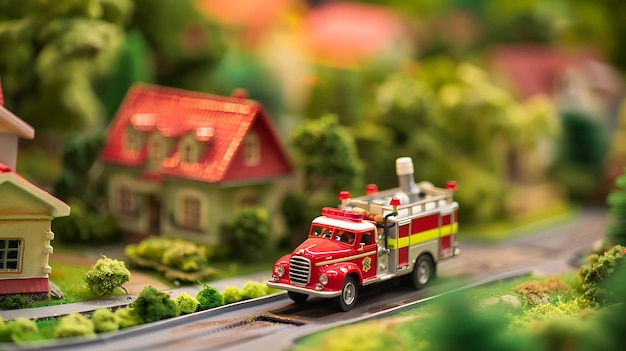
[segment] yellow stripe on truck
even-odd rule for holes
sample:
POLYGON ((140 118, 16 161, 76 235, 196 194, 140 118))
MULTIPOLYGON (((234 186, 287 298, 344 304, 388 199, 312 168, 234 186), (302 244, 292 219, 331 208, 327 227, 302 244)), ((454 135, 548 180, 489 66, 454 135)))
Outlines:
POLYGON ((388 238, 388 245, 389 249, 397 249, 414 245, 429 241, 438 239, 440 235, 440 229, 443 234, 441 236, 442 237, 448 236, 452 234, 456 234, 458 230, 458 223, 454 223, 449 225, 445 225, 440 228, 435 228, 428 230, 412 234, 409 236, 396 239, 388 238))

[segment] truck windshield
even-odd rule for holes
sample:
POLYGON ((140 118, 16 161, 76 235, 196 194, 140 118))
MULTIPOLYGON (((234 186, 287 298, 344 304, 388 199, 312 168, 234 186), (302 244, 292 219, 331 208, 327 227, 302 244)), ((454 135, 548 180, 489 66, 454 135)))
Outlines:
POLYGON ((331 239, 348 244, 352 245, 354 243, 356 235, 352 232, 336 228, 320 226, 313 226, 310 233, 310 237, 318 237, 331 239))

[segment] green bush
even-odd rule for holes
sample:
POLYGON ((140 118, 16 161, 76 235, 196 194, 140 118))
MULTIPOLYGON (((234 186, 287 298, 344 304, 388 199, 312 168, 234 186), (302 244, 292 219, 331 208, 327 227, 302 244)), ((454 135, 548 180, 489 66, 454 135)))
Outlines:
POLYGON ((12 295, 6 295, 0 297, 0 309, 5 310, 19 309, 28 308, 32 305, 32 301, 28 296, 21 294, 14 294, 12 295))
POLYGON ((183 292, 177 296, 174 300, 175 303, 178 307, 182 314, 187 314, 192 313, 196 311, 199 304, 198 300, 194 297, 185 292, 183 292))
POLYGON ((196 272, 207 267, 209 257, 212 253, 209 248, 204 245, 197 243, 176 238, 151 237, 143 240, 138 245, 127 245, 125 250, 128 257, 132 258, 137 257, 151 260, 162 264, 168 267, 185 272, 196 272))
POLYGON ((55 330, 53 334, 55 338, 60 338, 76 336, 95 336, 95 330, 94 323, 88 318, 78 313, 71 313, 61 318, 58 325, 55 330))
POLYGON ((250 209, 240 210, 230 221, 223 225, 222 232, 224 239, 231 251, 231 257, 240 260, 247 262, 254 262, 266 257, 270 248, 270 244, 271 224, 269 216, 266 210, 262 208, 250 209))
POLYGON ((170 297, 169 294, 164 293, 151 286, 146 286, 140 293, 137 298, 131 305, 143 321, 147 323, 169 318, 179 316, 181 312, 178 307, 170 297))
POLYGON ((144 322, 140 315, 136 311, 133 307, 129 306, 129 307, 117 309, 114 314, 119 317, 119 328, 126 328, 138 325, 145 323, 144 322))
POLYGON ((89 212, 81 202, 76 200, 69 201, 72 210, 70 216, 55 219, 52 223, 52 231, 63 234, 59 236, 61 241, 74 243, 77 242, 110 242, 118 239, 118 233, 116 219, 112 216, 89 212))
POLYGON ((116 288, 121 287, 122 285, 130 280, 130 273, 123 261, 121 261, 102 256, 85 275, 84 279, 88 287, 92 293, 98 296, 102 296, 112 292, 116 288))
POLYGON ((224 304, 229 304, 241 301, 243 299, 242 294, 242 289, 232 286, 226 286, 222 293, 222 294, 224 300, 224 304))
POLYGON ((0 323, 0 342, 13 342, 20 341, 24 335, 30 334, 38 332, 38 328, 35 322, 31 320, 24 318, 19 318, 13 321, 5 322, 0 323))
POLYGON ((224 300, 222 296, 217 289, 211 287, 204 283, 201 283, 204 287, 197 295, 196 297, 199 303, 197 310, 200 311, 209 309, 217 307, 224 305, 224 300))
POLYGON ((169 246, 163 253, 161 260, 161 262, 169 267, 175 268, 186 272, 197 271, 202 267, 206 266, 208 262, 205 247, 202 245, 182 240, 173 240, 167 245, 169 246))
POLYGON ((266 296, 267 292, 265 284, 253 281, 249 281, 242 287, 242 299, 251 299, 266 296))
POLYGON ((579 274, 582 280, 582 285, 581 285, 583 296, 593 303, 605 304, 606 300, 611 298, 611 291, 605 288, 602 283, 611 277, 618 264, 623 261, 623 257, 626 252, 626 248, 620 245, 616 245, 607 251, 602 255, 593 254, 588 256, 587 259, 580 269, 579 274))
POLYGON ((107 308, 103 308, 95 310, 92 316, 92 320, 94 324, 95 331, 99 333, 117 330, 120 328, 120 317, 107 308))

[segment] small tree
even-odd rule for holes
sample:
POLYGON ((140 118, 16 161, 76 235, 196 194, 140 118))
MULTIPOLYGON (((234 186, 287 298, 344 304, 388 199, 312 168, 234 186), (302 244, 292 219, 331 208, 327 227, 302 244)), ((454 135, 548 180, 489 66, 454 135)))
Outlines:
POLYGON ((266 210, 261 208, 248 208, 240 211, 227 223, 223 227, 223 234, 233 257, 246 262, 251 262, 256 261, 264 257, 268 252, 270 245, 270 241, 271 225, 269 216, 266 210))
POLYGON ((199 304, 198 300, 194 297, 185 292, 183 292, 177 296, 174 300, 175 303, 178 307, 182 314, 188 314, 192 313, 196 311, 199 304))
POLYGON ((610 222, 607 227, 606 230, 605 240, 608 245, 622 245, 626 246, 626 175, 623 174, 617 178, 615 183, 617 188, 610 193, 607 200, 609 207, 608 215, 610 222))
POLYGON ((342 190, 359 188, 363 170, 363 166, 359 160, 355 142, 347 130, 340 125, 335 115, 325 115, 316 120, 309 121, 294 129, 290 139, 298 154, 305 177, 305 189, 307 193, 326 190, 336 193, 342 190))
POLYGON ((95 336, 95 330, 94 323, 88 318, 81 314, 77 313, 71 313, 61 318, 59 323, 54 332, 54 338, 60 338, 76 336, 95 336))
POLYGON ((209 309, 217 307, 224 305, 224 301, 223 297, 218 290, 212 287, 207 285, 206 283, 200 282, 204 288, 197 295, 197 299, 199 303, 197 310, 200 311, 209 309))
POLYGON ((178 316, 182 313, 174 301, 170 299, 170 295, 159 291, 155 288, 151 286, 148 286, 142 290, 132 305, 136 313, 140 316, 143 321, 147 323, 178 316))
POLYGON ((103 255, 92 267, 86 274, 84 279, 89 289, 94 295, 101 296, 111 293, 114 289, 122 286, 122 285, 130 280, 130 273, 123 261, 121 261, 109 258, 103 255))

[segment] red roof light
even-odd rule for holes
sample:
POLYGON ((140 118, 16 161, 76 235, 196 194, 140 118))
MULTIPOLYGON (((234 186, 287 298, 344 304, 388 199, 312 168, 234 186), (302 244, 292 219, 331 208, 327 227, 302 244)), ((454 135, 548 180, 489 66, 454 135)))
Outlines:
POLYGON ((456 191, 458 190, 458 186, 455 180, 450 180, 446 182, 446 187, 445 187, 447 190, 456 191))
POLYGON ((393 197, 390 202, 389 204, 392 206, 400 206, 401 204, 400 200, 397 198, 393 197))
POLYGON ((340 200, 341 201, 350 199, 350 193, 347 191, 342 191, 339 193, 338 200, 340 200))

